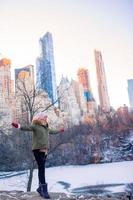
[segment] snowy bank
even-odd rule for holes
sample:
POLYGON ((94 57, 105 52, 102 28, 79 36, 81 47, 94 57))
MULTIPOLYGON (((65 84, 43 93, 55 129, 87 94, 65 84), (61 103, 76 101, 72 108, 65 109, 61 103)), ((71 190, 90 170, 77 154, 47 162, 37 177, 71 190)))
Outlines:
MULTIPOLYGON (((78 196, 70 195, 72 196, 62 193, 50 193, 51 200, 79 200, 77 199, 84 200, 129 200, 129 197, 125 194, 114 195, 110 196, 106 196, 100 197, 95 195, 91 196, 82 195, 78 196)), ((42 198, 35 192, 28 192, 14 191, 6 192, 8 191, 4 191, 0 192, 0 200, 42 200, 42 198)))
MULTIPOLYGON (((101 194, 103 190, 104 192, 102 193, 108 194, 113 193, 124 192, 125 190, 125 185, 133 183, 133 175, 132 171, 133 167, 133 161, 124 161, 126 162, 121 162, 101 164, 94 164, 82 166, 66 166, 54 167, 46 168, 46 178, 48 183, 48 187, 50 192, 56 192, 70 194, 83 194, 94 193, 101 194)), ((27 176, 26 172, 7 172, 3 173, 4 172, 0 173, 0 177, 2 177, 0 180, 0 190, 5 190, 5 189, 9 191, 14 190, 19 190, 26 191, 27 177, 27 176)), ((37 174, 37 170, 34 170, 34 175, 32 185, 32 191, 36 191, 38 184, 37 174)))

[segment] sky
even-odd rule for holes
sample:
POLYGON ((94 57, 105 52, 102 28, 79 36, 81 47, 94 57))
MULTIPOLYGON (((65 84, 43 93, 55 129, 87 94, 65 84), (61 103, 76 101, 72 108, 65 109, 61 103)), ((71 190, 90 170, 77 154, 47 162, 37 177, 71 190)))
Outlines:
POLYGON ((133 11, 133 0, 28 0, 30 1, 24 0, 23 1, 17 0, 0 0, 0 56, 11 59, 12 76, 14 79, 14 69, 17 68, 23 67, 30 64, 36 65, 36 58, 40 55, 41 51, 40 47, 39 40, 47 31, 51 32, 53 37, 54 55, 57 84, 58 85, 62 76, 62 75, 67 76, 71 81, 71 78, 77 80, 77 71, 79 67, 84 67, 88 69, 89 73, 92 90, 95 100, 99 102, 98 97, 96 71, 94 56, 94 49, 100 50, 102 54, 106 74, 106 78, 110 103, 115 108, 116 108, 125 104, 129 106, 129 102, 127 88, 127 79, 133 79, 133 11))

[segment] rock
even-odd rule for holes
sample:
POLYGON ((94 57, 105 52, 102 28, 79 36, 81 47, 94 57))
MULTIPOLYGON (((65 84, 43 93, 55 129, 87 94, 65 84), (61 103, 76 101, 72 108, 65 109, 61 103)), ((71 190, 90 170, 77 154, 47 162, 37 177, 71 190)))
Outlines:
MULTIPOLYGON (((89 196, 85 195, 77 195, 79 196, 74 195, 70 195, 63 193, 50 193, 51 200, 79 200, 77 199, 82 200, 128 200, 130 199, 126 193, 120 194, 119 193, 115 195, 114 194, 109 196, 99 196, 93 195, 89 196)), ((36 192, 31 192, 15 191, 0 191, 0 200, 42 200, 43 198, 39 196, 40 195, 36 192)))
MULTIPOLYGON (((40 195, 36 192, 31 192, 15 191, 0 191, 0 200, 42 200, 43 198, 39 196, 40 195)), ((50 193, 51 200, 69 199, 66 194, 62 193, 50 193)))

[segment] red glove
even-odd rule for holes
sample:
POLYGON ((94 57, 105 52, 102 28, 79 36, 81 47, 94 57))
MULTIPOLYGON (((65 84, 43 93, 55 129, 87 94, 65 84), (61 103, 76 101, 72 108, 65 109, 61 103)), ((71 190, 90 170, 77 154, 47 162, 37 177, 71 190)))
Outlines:
POLYGON ((14 121, 11 125, 16 128, 20 127, 19 126, 19 124, 18 123, 14 123, 14 121))
POLYGON ((58 131, 62 133, 64 132, 64 128, 62 128, 58 131))

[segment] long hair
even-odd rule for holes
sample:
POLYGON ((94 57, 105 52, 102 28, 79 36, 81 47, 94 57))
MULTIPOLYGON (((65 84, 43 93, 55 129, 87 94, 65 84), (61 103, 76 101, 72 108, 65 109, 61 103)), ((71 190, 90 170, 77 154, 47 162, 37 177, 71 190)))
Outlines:
POLYGON ((42 122, 40 120, 34 119, 32 120, 32 124, 38 125, 42 125, 42 122))
POLYGON ((44 113, 39 113, 35 115, 32 120, 32 124, 40 125, 44 125, 42 123, 42 120, 47 121, 47 115, 44 113))

